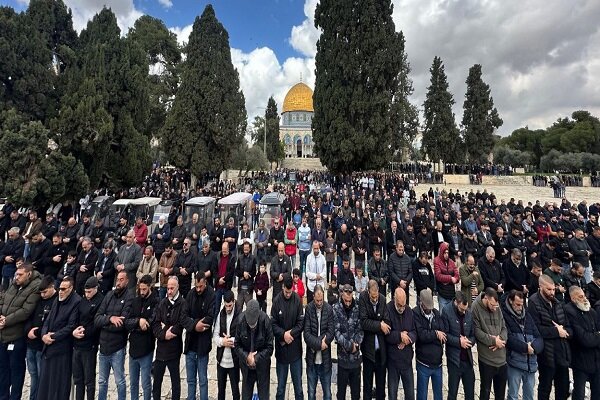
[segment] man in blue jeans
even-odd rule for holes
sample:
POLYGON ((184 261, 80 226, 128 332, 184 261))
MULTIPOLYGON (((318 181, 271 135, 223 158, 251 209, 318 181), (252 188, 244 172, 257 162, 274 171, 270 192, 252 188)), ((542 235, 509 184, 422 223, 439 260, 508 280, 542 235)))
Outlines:
POLYGON ((100 330, 99 353, 98 400, 107 400, 108 382, 111 367, 114 372, 118 400, 126 400, 125 361, 125 349, 127 342, 128 331, 125 326, 125 322, 131 311, 133 296, 132 292, 128 290, 128 279, 126 269, 118 272, 115 289, 107 294, 100 306, 94 320, 96 328, 100 330))
POLYGON ((292 381, 296 400, 303 400, 302 377, 302 347, 301 336, 303 329, 303 309, 301 300, 297 293, 293 292, 293 280, 289 275, 284 277, 282 288, 282 292, 274 299, 271 310, 271 317, 273 333, 275 341, 276 370, 278 383, 277 387, 276 400, 283 400, 285 396, 288 373, 291 372, 292 381))
POLYGON ((137 288, 138 295, 133 299, 132 304, 131 312, 125 323, 126 327, 129 332, 129 367, 131 400, 139 400, 139 390, 140 374, 142 383, 143 395, 144 400, 150 400, 152 395, 151 376, 152 363, 155 346, 155 339, 151 327, 151 323, 154 311, 158 303, 158 297, 153 293, 152 288, 153 280, 150 275, 145 275, 140 278, 137 288))
POLYGON ((185 355, 188 392, 187 400, 196 400, 197 377, 199 383, 200 391, 200 399, 208 399, 208 357, 212 347, 212 330, 215 299, 215 295, 212 287, 207 284, 207 277, 203 274, 196 274, 195 279, 195 288, 189 292, 186 298, 187 307, 189 315, 188 322, 186 326, 185 355))
POLYGON ((417 334, 416 349, 417 391, 417 400, 427 400, 429 381, 431 377, 434 400, 442 400, 442 364, 443 346, 446 341, 446 326, 438 310, 434 308, 433 297, 432 293, 430 289, 423 289, 420 294, 420 305, 414 308, 414 317, 417 334))
POLYGON ((316 400, 316 388, 318 380, 320 380, 323 394, 323 400, 331 400, 331 374, 332 370, 331 345, 335 335, 335 320, 332 306, 324 301, 324 291, 321 285, 317 284, 314 289, 314 298, 312 302, 307 305, 304 321, 304 340, 307 346, 306 355, 306 362, 308 382, 308 400, 316 400))

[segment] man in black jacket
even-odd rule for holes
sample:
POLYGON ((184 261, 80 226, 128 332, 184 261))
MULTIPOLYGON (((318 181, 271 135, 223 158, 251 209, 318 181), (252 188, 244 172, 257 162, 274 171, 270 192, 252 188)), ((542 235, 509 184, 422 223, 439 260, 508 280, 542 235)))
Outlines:
POLYGON ((27 336, 27 351, 26 356, 27 364, 27 368, 30 378, 30 400, 36 400, 40 371, 41 373, 42 352, 44 344, 41 339, 41 329, 45 320, 50 312, 54 300, 57 295, 57 292, 54 287, 54 281, 51 277, 45 276, 42 280, 39 286, 39 291, 41 299, 37 304, 35 311, 30 316, 28 321, 25 326, 25 332, 27 336))
POLYGON ((48 261, 44 273, 51 276, 56 280, 59 271, 62 265, 66 262, 67 250, 62 241, 60 234, 56 233, 52 238, 52 245, 47 254, 47 259, 48 261))
POLYGON ((273 332, 271 322, 266 314, 261 311, 257 300, 253 299, 248 302, 245 312, 240 315, 235 335, 235 353, 238 358, 243 378, 242 389, 242 400, 252 400, 254 387, 256 383, 259 398, 265 399, 269 399, 271 358, 273 351, 273 332))
POLYGON ((271 318, 273 333, 275 340, 275 346, 276 368, 278 381, 276 397, 277 400, 283 400, 285 395, 288 372, 290 372, 294 388, 295 398, 298 400, 303 400, 302 379, 302 345, 301 336, 303 328, 303 311, 302 302, 298 294, 293 291, 293 279, 288 276, 284 278, 282 291, 274 300, 271 309, 271 318))
POLYGON ((235 306, 235 300, 233 292, 230 290, 224 294, 223 299, 224 306, 218 315, 214 326, 213 341, 217 348, 217 370, 218 400, 225 400, 227 378, 229 377, 232 395, 233 400, 240 400, 240 391, 239 386, 240 378, 239 361, 237 356, 234 351, 236 330, 239 322, 238 316, 242 313, 235 306))
POLYGON ((209 241, 203 241, 201 251, 197 254, 198 262, 198 268, 197 273, 204 274, 207 279, 207 284, 214 288, 215 286, 215 277, 217 269, 217 253, 213 251, 210 246, 211 245, 209 241))
POLYGON ((124 368, 125 360, 125 351, 128 333, 125 327, 125 321, 131 310, 133 295, 128 289, 128 274, 126 270, 121 270, 117 276, 115 289, 107 294, 100 306, 94 320, 96 328, 100 330, 99 351, 98 400, 106 400, 108 389, 108 380, 111 367, 114 371, 118 400, 126 400, 126 384, 124 368))
POLYGON ((587 382, 590 382, 591 394, 590 399, 596 399, 600 398, 600 322, 595 311, 580 287, 574 286, 569 290, 571 301, 565 308, 573 330, 573 336, 570 342, 573 355, 571 365, 573 372, 574 387, 572 395, 575 400, 585 398, 585 387, 587 382))
POLYGON ((322 287, 317 284, 314 291, 314 297, 312 302, 308 304, 304 319, 304 340, 307 346, 306 357, 308 396, 308 400, 316 400, 316 388, 318 380, 320 380, 323 394, 323 399, 331 400, 331 377, 332 369, 331 344, 334 338, 335 332, 333 309, 331 305, 324 301, 324 291, 322 287))
POLYGON ((90 277, 86 282, 84 289, 84 296, 79 305, 79 315, 78 326, 73 330, 72 334, 74 338, 73 361, 73 381, 75 389, 75 400, 83 400, 87 393, 87 400, 95 400, 96 378, 96 361, 98 349, 100 330, 96 328, 94 321, 95 315, 105 297, 99 292, 98 281, 95 277, 90 277))
POLYGON ((235 274, 239 279, 238 286, 238 290, 237 307, 241 309, 253 296, 254 278, 256 276, 257 268, 257 264, 255 256, 251 254, 251 244, 244 240, 242 247, 242 253, 238 258, 235 274))
POLYGON ((98 250, 94 247, 90 238, 86 236, 81 239, 81 249, 78 254, 76 262, 77 266, 77 271, 75 279, 75 287, 77 292, 81 297, 84 293, 84 285, 88 278, 94 275, 94 271, 98 257, 98 250))
POLYGON ((361 349, 363 356, 363 398, 370 399, 372 396, 373 375, 375 374, 376 389, 376 399, 381 400, 385 399, 386 355, 385 337, 390 333, 391 329, 387 312, 385 297, 379 293, 379 286, 375 280, 368 281, 368 289, 361 293, 359 300, 359 315, 361 326, 364 332, 364 337, 361 345, 361 349))
POLYGON ((428 392, 429 380, 431 377, 433 394, 436 400, 442 398, 442 364, 443 346, 447 340, 446 332, 447 328, 438 310, 434 308, 433 299, 433 295, 429 289, 425 289, 420 294, 420 305, 413 310, 415 315, 415 325, 417 333, 416 349, 417 391, 417 398, 426 398, 428 392))
POLYGON ((385 242, 387 250, 387 254, 388 258, 394 251, 396 247, 396 243, 402 239, 402 234, 400 230, 397 226, 397 222, 393 220, 390 224, 390 228, 386 231, 385 236, 385 242))
POLYGON ((170 369, 169 370, 173 400, 180 400, 181 388, 179 367, 181 355, 183 350, 182 336, 186 326, 190 325, 189 321, 187 303, 179 291, 179 283, 176 275, 169 278, 167 285, 167 297, 161 300, 156 309, 151 327, 157 342, 156 354, 152 372, 153 374, 153 400, 160 400, 163 379, 166 368, 170 369))
POLYGON ((129 372, 131 400, 138 400, 139 396, 139 383, 141 378, 144 400, 150 400, 152 392, 151 381, 151 374, 152 362, 155 345, 155 339, 151 329, 152 317, 158 302, 158 298, 152 291, 152 284, 153 280, 150 275, 145 275, 140 278, 137 288, 138 295, 133 299, 130 313, 124 324, 129 332, 129 372))
POLYGON ((539 370, 538 399, 543 400, 548 400, 554 383, 555 399, 567 399, 569 392, 569 366, 571 362, 571 352, 569 342, 573 334, 572 328, 567 316, 564 304, 555 299, 555 284, 551 277, 544 274, 539 279, 539 291, 529 299, 528 310, 532 316, 544 341, 544 350, 538 357, 539 370))
POLYGON ((48 265, 51 264, 51 260, 47 257, 52 247, 52 243, 49 239, 45 237, 41 231, 33 232, 30 242, 30 250, 28 260, 34 267, 42 276, 47 275, 46 270, 48 265))
MULTIPOLYGON (((413 277, 415 286, 416 293, 420 294, 422 290, 429 288, 433 293, 435 286, 435 278, 433 270, 431 264, 429 260, 429 253, 426 251, 424 251, 419 254, 419 257, 412 262, 413 277)), ((417 302, 419 302, 419 297, 417 297, 417 302)))
POLYGON ((496 258, 496 253, 493 247, 489 246, 486 250, 485 255, 478 260, 478 268, 481 274, 481 276, 484 282, 484 289, 491 286, 500 295, 504 294, 505 279, 503 270, 501 264, 496 258))
POLYGON ((54 300, 50 312, 45 320, 40 334, 45 347, 42 352, 42 368, 39 381, 38 394, 37 398, 41 400, 60 399, 68 399, 70 395, 73 342, 72 332, 76 326, 78 319, 79 304, 81 300, 80 296, 74 291, 74 283, 72 278, 65 278, 60 283, 58 297, 54 300))
POLYGON ((385 338, 387 348, 386 349, 388 377, 388 396, 389 400, 396 400, 400 379, 402 379, 402 385, 404 389, 404 398, 407 400, 414 400, 414 376, 412 366, 412 362, 414 354, 413 349, 413 345, 417 339, 417 334, 414 322, 414 315, 412 310, 407 305, 407 301, 405 291, 397 287, 392 300, 387 305, 387 313, 390 323, 390 333, 385 338))
POLYGON ((235 270, 236 258, 232 252, 230 252, 228 243, 224 242, 221 246, 221 251, 217 256, 217 265, 216 272, 214 276, 215 284, 214 288, 215 290, 215 306, 214 315, 216 316, 220 309, 221 305, 221 301, 224 294, 226 292, 232 288, 233 284, 235 270))
POLYGON ((389 275, 387 269, 387 265, 386 261, 382 258, 381 249, 376 246, 371 249, 372 253, 372 257, 368 260, 368 275, 370 279, 374 279, 379 285, 379 292, 385 296, 387 296, 387 283, 389 279, 389 275))
POLYGON ((448 400, 456 400, 460 381, 462 380, 465 400, 474 400, 474 392, 475 378, 472 348, 475 343, 472 315, 469 305, 469 300, 463 293, 457 290, 454 301, 446 306, 442 314, 442 318, 447 328, 446 352, 448 373, 448 400))
POLYGON ((112 290, 113 284, 115 280, 115 272, 114 263, 116 259, 116 254, 111 243, 105 243, 96 263, 95 268, 95 275, 99 283, 99 289, 103 295, 105 295, 112 290))
POLYGON ((272 258, 271 263, 270 275, 272 283, 272 302, 282 290, 282 283, 285 277, 292 277, 292 264, 290 258, 285 253, 285 246, 282 240, 277 246, 275 256, 272 258))
POLYGON ((187 307, 190 320, 186 328, 187 330, 184 350, 186 363, 186 373, 188 389, 188 400, 196 400, 197 376, 199 380, 199 393, 201 399, 208 398, 208 357, 212 347, 212 333, 211 333, 213 322, 215 297, 213 288, 209 286, 205 275, 201 274, 196 274, 195 281, 195 289, 189 292, 186 298, 187 307))
POLYGON ((191 250, 192 241, 189 237, 184 239, 182 251, 178 252, 174 265, 174 273, 178 278, 179 290, 182 296, 185 298, 191 289, 192 280, 192 276, 197 270, 197 260, 195 252, 191 250))

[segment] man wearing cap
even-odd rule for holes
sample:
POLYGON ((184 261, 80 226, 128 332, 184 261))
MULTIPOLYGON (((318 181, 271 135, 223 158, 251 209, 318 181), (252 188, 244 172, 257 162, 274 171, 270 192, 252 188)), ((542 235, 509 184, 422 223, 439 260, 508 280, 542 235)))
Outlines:
POLYGON ((344 400, 346 397, 346 390, 349 384, 351 395, 351 400, 357 400, 360 398, 361 376, 361 363, 362 359, 360 349, 364 337, 364 333, 360 325, 360 317, 358 304, 354 299, 354 288, 348 284, 341 286, 341 300, 333 306, 335 321, 335 338, 338 345, 337 348, 338 355, 337 400, 344 400))
POLYGON ((129 332, 129 372, 131 400, 138 400, 139 396, 139 383, 141 378, 144 400, 150 400, 152 395, 151 378, 151 373, 152 361, 155 345, 155 339, 150 328, 154 311, 158 303, 158 298, 153 292, 153 278, 149 275, 142 275, 137 286, 137 296, 133 299, 130 313, 124 324, 129 332))
POLYGON ((218 315, 214 326, 213 335, 213 343, 217 348, 217 370, 218 400, 225 400, 227 379, 229 378, 233 400, 240 400, 240 391, 239 387, 240 377, 239 360, 234 350, 235 344, 235 335, 239 321, 238 317, 241 312, 235 305, 234 293, 230 290, 223 295, 223 306, 218 315))
POLYGON ((253 299, 248 302, 245 312, 240 315, 235 335, 235 353, 238 358, 243 378, 242 387, 242 400, 251 400, 253 393, 255 384, 256 384, 258 395, 260 399, 269 399, 270 385, 270 376, 271 358, 273 351, 273 332, 270 320, 266 313, 262 312, 257 299, 253 299))
POLYGON ((288 276, 284 278, 282 291, 273 301, 271 309, 271 319, 273 334, 275 342, 276 369, 278 381, 276 399, 281 400, 285 399, 286 386, 288 373, 290 371, 294 388, 295 398, 298 400, 303 400, 302 379, 302 343, 301 336, 304 324, 302 301, 298 295, 293 289, 294 284, 292 278, 288 276))
POLYGON ((420 304, 414 308, 415 326, 417 332, 416 351, 417 389, 417 400, 426 400, 428 396, 428 389, 430 377, 432 381, 432 387, 434 400, 442 400, 442 364, 443 346, 447 340, 446 332, 447 328, 438 310, 434 308, 433 296, 430 289, 425 289, 420 292, 420 304))
POLYGON ((156 354, 152 369, 153 379, 152 396, 154 400, 160 400, 164 375, 167 368, 169 369, 172 393, 171 399, 175 400, 179 400, 181 392, 180 367, 179 369, 181 355, 183 350, 182 336, 186 327, 189 323, 188 308, 185 300, 179 291, 179 285, 177 276, 173 276, 169 278, 167 286, 167 297, 161 300, 156 309, 153 320, 151 324, 152 331, 157 340, 156 354))
POLYGON ((95 327, 94 318, 98 309, 104 298, 104 294, 100 293, 98 279, 95 277, 89 277, 85 284, 84 291, 84 296, 79 304, 78 320, 77 327, 73 330, 72 334, 74 338, 72 367, 73 373, 73 381, 75 389, 75 400, 84 400, 87 393, 87 400, 94 400, 96 388, 96 361, 98 349, 100 330, 95 327))

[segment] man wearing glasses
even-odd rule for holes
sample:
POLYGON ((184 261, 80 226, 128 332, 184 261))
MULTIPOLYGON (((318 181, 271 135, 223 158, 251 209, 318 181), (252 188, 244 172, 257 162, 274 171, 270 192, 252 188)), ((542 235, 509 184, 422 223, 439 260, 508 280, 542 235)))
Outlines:
POLYGON ((72 332, 77 325, 79 306, 81 298, 74 290, 74 281, 70 276, 60 282, 58 297, 53 302, 51 310, 42 327, 41 335, 44 346, 42 354, 42 367, 39 384, 38 399, 66 399, 70 397, 72 362, 73 340, 72 332))
POLYGON ((179 280, 179 290, 183 297, 185 298, 191 289, 192 275, 197 269, 198 262, 195 253, 191 250, 192 242, 191 238, 184 238, 183 247, 182 251, 178 253, 174 265, 174 270, 175 276, 177 276, 179 280))

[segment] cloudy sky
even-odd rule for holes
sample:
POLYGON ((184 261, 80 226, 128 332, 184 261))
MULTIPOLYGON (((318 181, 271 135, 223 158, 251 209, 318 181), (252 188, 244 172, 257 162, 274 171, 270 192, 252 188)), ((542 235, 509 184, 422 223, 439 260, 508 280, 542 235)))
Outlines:
MULTIPOLYGON (((413 100, 421 109, 429 81, 429 68, 435 55, 440 56, 444 62, 454 99, 457 122, 461 119, 468 69, 475 63, 482 63, 485 81, 490 84, 495 103, 504 122, 499 132, 503 136, 522 126, 542 128, 578 109, 586 109, 600 117, 600 2, 596 0, 548 1, 540 0, 393 0, 396 29, 404 31, 415 90, 413 100)), ((319 32, 314 28, 314 10, 318 0, 214 0, 216 15, 229 32, 233 61, 239 72, 249 117, 263 113, 269 95, 274 96, 280 108, 287 89, 301 79, 310 86, 314 86, 314 59, 319 32)), ((63 0, 73 10, 75 29, 81 30, 90 18, 105 5, 111 7, 117 16, 121 30, 126 31, 140 15, 149 14, 163 20, 178 36, 180 42, 186 42, 196 15, 201 14, 208 1, 202 0, 63 0)), ((22 9, 27 6, 28 0, 0 0, 0 4, 22 9)))

